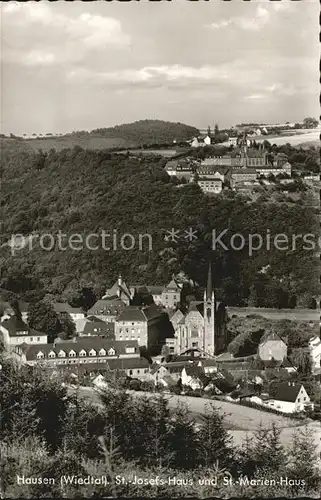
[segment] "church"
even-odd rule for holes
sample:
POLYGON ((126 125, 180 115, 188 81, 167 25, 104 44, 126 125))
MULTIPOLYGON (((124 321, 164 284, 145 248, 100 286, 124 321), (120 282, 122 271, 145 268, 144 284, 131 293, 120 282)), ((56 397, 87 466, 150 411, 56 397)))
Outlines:
POLYGON ((227 345, 227 330, 226 326, 227 320, 227 315, 225 305, 217 301, 215 295, 215 291, 213 287, 211 264, 208 271, 207 284, 205 289, 203 301, 191 301, 186 314, 179 310, 175 312, 171 319, 175 332, 174 338, 167 338, 166 343, 171 354, 182 354, 188 351, 197 351, 204 356, 213 356, 223 351, 227 345))

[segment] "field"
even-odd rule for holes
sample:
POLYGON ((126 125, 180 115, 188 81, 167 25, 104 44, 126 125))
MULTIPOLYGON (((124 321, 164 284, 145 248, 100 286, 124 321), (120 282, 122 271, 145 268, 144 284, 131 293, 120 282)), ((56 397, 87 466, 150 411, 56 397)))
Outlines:
MULTIPOLYGON (((241 445, 246 436, 250 436, 260 423, 265 427, 269 427, 274 423, 277 428, 281 429, 281 441, 286 445, 290 444, 295 429, 303 428, 306 424, 315 435, 315 442, 321 452, 321 431, 319 423, 315 421, 306 421, 303 425, 302 421, 299 421, 279 415, 262 411, 252 408, 223 401, 214 401, 215 406, 225 414, 226 426, 232 437, 235 445, 241 445)), ((175 408, 179 402, 186 404, 193 420, 198 421, 200 417, 204 413, 209 401, 205 399, 186 396, 164 395, 169 401, 169 407, 175 408)), ((90 399, 94 404, 99 404, 99 395, 92 387, 79 387, 79 395, 86 399, 90 399)), ((129 391, 134 395, 138 397, 147 396, 153 396, 153 393, 129 391)), ((75 391, 70 389, 70 393, 75 391)))
POLYGON ((25 141, 32 149, 36 151, 41 149, 45 152, 51 150, 49 149, 54 149, 58 151, 67 148, 72 148, 76 146, 79 146, 85 149, 106 149, 118 147, 124 147, 124 148, 129 146, 124 139, 116 138, 95 137, 89 136, 81 138, 77 137, 67 136, 69 137, 63 136, 65 137, 53 137, 47 138, 28 139, 25 141))
POLYGON ((259 136, 254 139, 259 142, 266 140, 273 144, 280 145, 288 143, 293 147, 300 146, 304 146, 307 144, 311 146, 320 146, 320 129, 314 129, 314 130, 301 133, 299 131, 296 133, 286 135, 268 136, 270 135, 263 136, 259 136))
POLYGON ((229 316, 236 315, 241 317, 245 317, 253 314, 262 316, 268 319, 280 320, 281 319, 286 319, 294 321, 311 321, 320 322, 320 314, 318 310, 310 309, 271 309, 265 308, 243 307, 229 307, 228 310, 229 316))

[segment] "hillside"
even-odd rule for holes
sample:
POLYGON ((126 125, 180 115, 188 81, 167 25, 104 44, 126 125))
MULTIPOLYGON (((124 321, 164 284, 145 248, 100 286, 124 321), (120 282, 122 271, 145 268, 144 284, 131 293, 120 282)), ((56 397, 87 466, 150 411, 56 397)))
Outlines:
POLYGON ((50 149, 61 150, 65 148, 71 148, 79 146, 85 149, 105 149, 147 146, 163 144, 172 144, 175 139, 178 142, 186 141, 199 133, 196 128, 183 124, 157 120, 141 120, 133 123, 120 125, 114 127, 95 129, 90 132, 82 131, 75 132, 61 136, 48 136, 26 139, 24 140, 29 146, 35 150, 49 151, 50 149))
MULTIPOLYGON (((303 205, 273 205, 260 202, 248 203, 247 199, 233 193, 212 198, 205 197, 198 186, 193 184, 177 188, 163 170, 164 160, 159 157, 137 157, 109 153, 105 151, 86 151, 79 148, 57 152, 52 151, 45 155, 22 152, 16 155, 7 150, 2 159, 2 244, 6 243, 14 233, 39 235, 30 251, 26 248, 13 250, 6 246, 1 247, 1 274, 0 287, 20 293, 26 300, 29 292, 37 289, 56 296, 67 294, 84 286, 100 289, 115 280, 119 272, 131 283, 164 284, 181 269, 202 286, 205 282, 209 259, 213 260, 213 272, 218 295, 230 305, 241 305, 250 300, 252 305, 264 307, 293 307, 295 304, 305 308, 319 291, 317 265, 313 266, 312 253, 302 248, 302 241, 298 240, 297 249, 285 252, 273 248, 269 251, 265 248, 249 257, 248 246, 239 251, 217 247, 212 251, 212 230, 216 228, 217 234, 228 228, 227 237, 240 232, 247 240, 249 233, 259 232, 264 236, 268 230, 272 233, 302 234, 318 231, 316 220, 317 211, 303 205), (92 233, 101 234, 102 229, 113 235, 107 241, 107 248, 103 249, 100 236, 91 242, 95 247, 98 241, 98 249, 62 249, 57 247, 57 234, 61 232, 66 235, 77 234, 83 238, 92 233), (127 232, 134 237, 134 248, 127 250, 121 247, 120 239, 127 232), (181 237, 176 243, 165 239, 166 231, 172 228, 181 230, 181 237), (183 236, 189 228, 197 229, 197 239, 190 242, 183 236), (47 250, 39 248, 39 237, 46 233, 44 244, 47 250), (150 234, 151 247, 147 236, 139 242, 139 236, 150 234), (52 237, 56 246, 48 249, 52 237), (262 274, 261 269, 269 264, 268 271, 262 274)), ((124 246, 132 244, 128 237, 124 246)))

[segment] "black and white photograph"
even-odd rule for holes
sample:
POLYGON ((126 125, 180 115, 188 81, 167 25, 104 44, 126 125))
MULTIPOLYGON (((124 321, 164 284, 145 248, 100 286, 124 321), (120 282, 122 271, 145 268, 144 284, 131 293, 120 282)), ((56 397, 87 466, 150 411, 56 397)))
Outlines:
POLYGON ((320 165, 319 0, 155 0, 39 1, 1 2, 1 122, 0 139, 1 171, 0 310, 0 499, 75 498, 319 498, 321 486, 320 279, 320 165))

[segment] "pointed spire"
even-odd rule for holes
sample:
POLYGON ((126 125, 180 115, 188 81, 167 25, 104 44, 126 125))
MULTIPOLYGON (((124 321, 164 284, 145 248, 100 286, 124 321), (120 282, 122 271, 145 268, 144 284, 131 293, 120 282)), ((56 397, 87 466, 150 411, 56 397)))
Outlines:
POLYGON ((211 263, 210 261, 209 265, 207 281, 206 294, 206 300, 211 300, 212 296, 212 268, 211 263))

